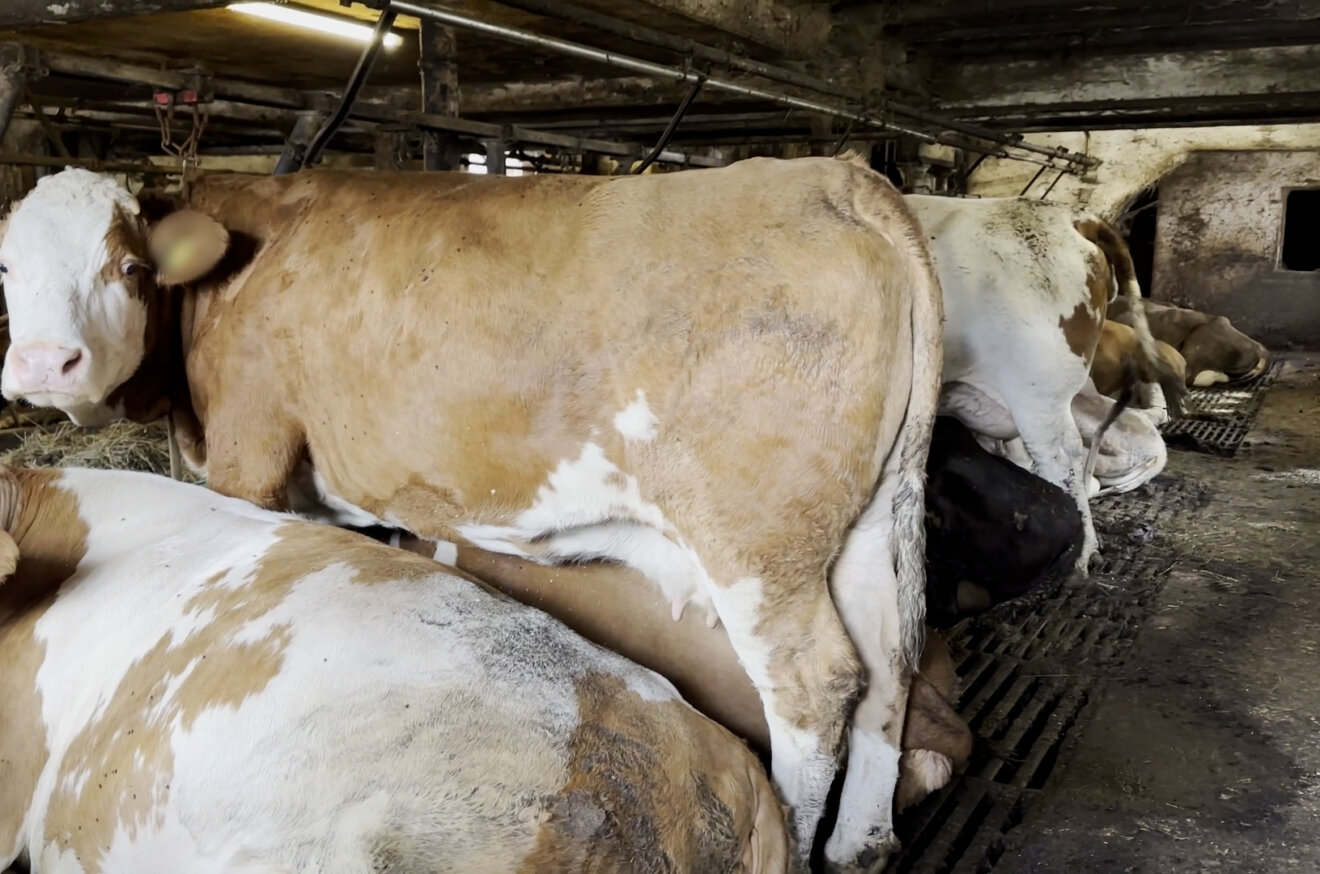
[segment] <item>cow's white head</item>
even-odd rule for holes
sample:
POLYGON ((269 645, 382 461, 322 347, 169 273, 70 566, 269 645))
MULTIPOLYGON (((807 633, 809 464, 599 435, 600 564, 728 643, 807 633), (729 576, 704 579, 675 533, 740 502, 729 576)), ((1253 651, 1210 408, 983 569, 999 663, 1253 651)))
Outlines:
POLYGON ((0 231, 0 276, 9 313, 10 347, 5 359, 0 386, 6 399, 22 398, 35 405, 60 408, 79 424, 99 424, 123 413, 106 403, 113 392, 135 373, 147 353, 149 314, 160 285, 193 281, 216 267, 228 244, 228 235, 218 223, 193 211, 177 211, 149 228, 137 200, 111 177, 72 167, 42 180, 12 211, 0 231))

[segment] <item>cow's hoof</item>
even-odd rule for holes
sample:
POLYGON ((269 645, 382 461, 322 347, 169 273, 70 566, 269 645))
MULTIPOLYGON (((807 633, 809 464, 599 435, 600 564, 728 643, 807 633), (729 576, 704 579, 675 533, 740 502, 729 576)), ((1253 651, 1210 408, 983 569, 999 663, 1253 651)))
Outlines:
POLYGON ((825 871, 829 874, 877 874, 884 869, 892 854, 898 851, 901 845, 896 836, 891 833, 883 839, 875 840, 849 859, 842 861, 826 858, 825 871))

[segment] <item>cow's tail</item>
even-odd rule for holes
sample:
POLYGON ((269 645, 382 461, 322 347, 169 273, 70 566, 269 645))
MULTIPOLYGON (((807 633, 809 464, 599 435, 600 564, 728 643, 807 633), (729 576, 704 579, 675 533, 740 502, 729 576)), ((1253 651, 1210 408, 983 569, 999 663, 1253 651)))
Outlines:
MULTIPOLYGON (((1143 299, 1128 246, 1112 225, 1094 218, 1088 218, 1076 224, 1078 232, 1102 250, 1118 284, 1120 293, 1125 296, 1132 317, 1131 324, 1137 338, 1141 355, 1140 368, 1137 378, 1143 383, 1160 385, 1171 418, 1182 415, 1187 388, 1184 382, 1167 362, 1160 357, 1147 318, 1143 299)), ((1142 398, 1144 405, 1149 406, 1149 399, 1142 398)))
POLYGON ((912 246, 917 256, 911 285, 912 377, 907 409, 900 436, 900 481, 894 500, 894 520, 895 565, 904 653, 910 666, 916 669, 924 645, 925 623, 925 498, 926 464, 940 392, 943 362, 943 309, 942 292, 918 223, 912 218, 912 226, 918 235, 912 246))
POLYGON ((900 195, 884 180, 891 206, 886 211, 888 234, 898 248, 907 252, 910 275, 906 284, 909 295, 911 342, 911 377, 906 410, 896 443, 891 451, 898 454, 898 479, 893 501, 893 545, 902 650, 908 666, 916 671, 924 645, 926 565, 925 560, 925 498, 926 464, 940 392, 942 367, 943 305, 941 290, 920 225, 900 195))
POLYGON ((1140 378, 1133 362, 1125 362, 1123 368, 1122 388, 1115 403, 1092 436, 1090 448, 1085 462, 1083 483, 1090 482, 1100 451, 1101 443, 1105 433, 1123 411, 1131 405, 1136 395, 1138 382, 1140 378))

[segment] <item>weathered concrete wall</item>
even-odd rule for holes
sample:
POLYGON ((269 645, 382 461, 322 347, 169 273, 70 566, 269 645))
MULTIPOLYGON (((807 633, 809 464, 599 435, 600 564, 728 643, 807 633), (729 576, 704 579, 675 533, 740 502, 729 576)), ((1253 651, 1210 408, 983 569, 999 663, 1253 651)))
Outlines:
POLYGON ((1287 271, 1279 263, 1286 193, 1288 188, 1320 186, 1320 150, 1290 151, 1211 151, 1195 153, 1161 180, 1154 266, 1154 298, 1227 316, 1240 329, 1274 348, 1320 348, 1320 272, 1287 271))
MULTIPOLYGON (((1155 183, 1194 153, 1202 150, 1320 149, 1320 124, 1226 126, 1029 134, 1030 141, 1049 146, 1060 145, 1101 158, 1104 162, 1088 179, 1066 176, 1054 187, 1049 200, 1081 204, 1112 221, 1141 190, 1155 183)), ((1032 164, 988 158, 969 181, 969 194, 977 196, 1012 196, 1018 194, 1039 168, 1032 164)), ((1054 176, 1048 170, 1027 196, 1040 196, 1054 176)))

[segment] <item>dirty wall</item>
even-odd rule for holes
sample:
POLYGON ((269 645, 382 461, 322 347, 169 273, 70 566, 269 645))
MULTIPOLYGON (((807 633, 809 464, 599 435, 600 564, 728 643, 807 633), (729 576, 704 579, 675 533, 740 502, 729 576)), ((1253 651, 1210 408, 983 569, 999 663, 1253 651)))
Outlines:
MULTIPOLYGON (((1104 162, 1085 177, 1062 177, 1049 195, 1051 201, 1079 204, 1112 222, 1147 188, 1159 185, 1159 198, 1151 297, 1228 316, 1236 326, 1275 348, 1320 349, 1320 272, 1286 270, 1279 257, 1288 189, 1320 185, 1320 124, 1298 124, 1031 134, 1030 140, 1046 145, 1060 145, 1098 157, 1104 162)), ((1039 168, 1009 161, 987 160, 968 182, 972 196, 1017 196, 1039 168)), ((1027 195, 1039 197, 1054 177, 1047 171, 1027 195)))
MULTIPOLYGON (((1287 195, 1294 188, 1320 187, 1320 150, 1282 151, 1210 151, 1194 153, 1161 181, 1154 264, 1154 298, 1228 316, 1236 326, 1274 348, 1320 348, 1320 273, 1307 269, 1289 269, 1281 257, 1287 195)), ((1286 217, 1304 230, 1309 222, 1294 200, 1294 211, 1286 217)), ((1320 246, 1320 234, 1316 234, 1312 246, 1320 246)))

